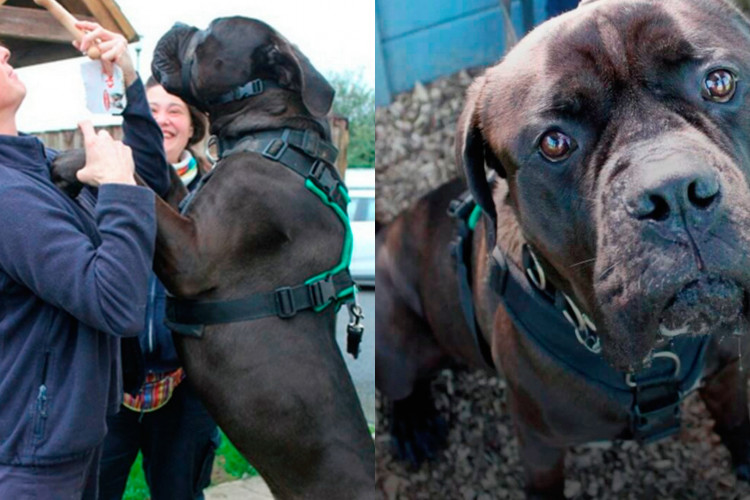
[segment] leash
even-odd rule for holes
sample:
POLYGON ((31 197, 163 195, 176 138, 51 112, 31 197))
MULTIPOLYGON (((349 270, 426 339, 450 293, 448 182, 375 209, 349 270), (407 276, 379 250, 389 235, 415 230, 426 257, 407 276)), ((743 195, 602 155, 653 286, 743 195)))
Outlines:
MULTIPOLYGON (((255 294, 238 299, 218 301, 197 301, 168 296, 165 322, 170 329, 180 334, 200 338, 203 334, 205 325, 245 321, 274 316, 287 320, 301 311, 311 310, 317 313, 334 304, 337 311, 343 304, 347 305, 350 321, 347 327, 347 352, 357 359, 364 328, 362 324, 363 314, 356 297, 356 285, 349 271, 352 249, 352 234, 346 209, 349 199, 347 190, 333 164, 337 154, 336 148, 313 132, 286 128, 262 131, 231 139, 218 139, 220 159, 241 152, 258 153, 270 160, 280 163, 303 177, 306 188, 318 197, 324 205, 333 210, 345 228, 345 236, 339 263, 332 268, 309 278, 302 284, 280 287, 271 292, 255 294)), ((201 179, 200 184, 181 204, 181 213, 185 213, 195 196, 212 175, 213 171, 201 179)))
MULTIPOLYGON (((500 299, 518 331, 557 364, 583 378, 629 410, 629 428, 620 438, 649 443, 676 433, 680 430, 680 403, 700 382, 706 352, 709 342, 709 338, 683 337, 672 338, 668 348, 652 353, 650 366, 634 373, 625 373, 615 370, 601 357, 601 346, 594 323, 585 315, 571 298, 548 283, 540 262, 528 245, 523 246, 523 270, 506 257, 493 242, 490 263, 489 285, 500 299)), ((458 236, 450 246, 456 262, 459 283, 459 298, 465 318, 483 358, 494 369, 490 348, 481 332, 474 310, 471 292, 471 240, 474 227, 483 214, 482 210, 468 192, 452 202, 448 214, 458 221, 458 236)))

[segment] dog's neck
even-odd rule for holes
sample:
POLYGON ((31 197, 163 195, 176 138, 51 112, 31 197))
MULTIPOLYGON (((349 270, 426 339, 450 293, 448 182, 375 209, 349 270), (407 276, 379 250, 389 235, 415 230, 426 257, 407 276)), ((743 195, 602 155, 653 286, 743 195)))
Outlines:
POLYGON ((325 117, 317 118, 311 115, 305 107, 298 93, 281 89, 273 89, 261 95, 213 107, 208 110, 211 125, 210 130, 211 134, 220 137, 239 137, 243 135, 264 130, 284 128, 316 131, 325 141, 331 141, 330 128, 325 117))
MULTIPOLYGON (((493 199, 497 208, 496 245, 508 259, 515 263, 517 267, 523 269, 523 245, 529 243, 524 236, 518 221, 517 214, 510 201, 508 183, 503 179, 497 179, 493 194, 493 199)), ((545 261, 542 255, 537 253, 537 257, 543 264, 548 281, 558 289, 573 297, 577 297, 570 282, 559 273, 549 262, 545 261)), ((579 306, 585 306, 585 302, 579 301, 579 306)), ((589 315, 592 311, 585 310, 589 315)))

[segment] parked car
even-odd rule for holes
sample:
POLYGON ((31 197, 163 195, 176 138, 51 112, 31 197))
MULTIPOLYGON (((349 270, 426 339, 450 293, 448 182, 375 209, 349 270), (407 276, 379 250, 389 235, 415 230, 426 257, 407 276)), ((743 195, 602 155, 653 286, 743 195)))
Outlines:
POLYGON ((375 287, 375 170, 371 169, 347 169, 345 176, 345 182, 349 191, 350 201, 348 212, 353 235, 353 249, 350 270, 354 279, 360 287, 375 287))

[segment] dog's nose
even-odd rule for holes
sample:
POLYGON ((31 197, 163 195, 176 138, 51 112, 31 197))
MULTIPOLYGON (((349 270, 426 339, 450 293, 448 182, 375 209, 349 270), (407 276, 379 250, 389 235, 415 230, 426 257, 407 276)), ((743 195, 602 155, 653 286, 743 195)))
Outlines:
POLYGON ((631 192, 627 195, 626 204, 628 213, 636 219, 663 222, 682 215, 693 224, 702 225, 710 221, 720 202, 721 194, 720 182, 716 174, 707 168, 684 166, 669 168, 664 165, 652 165, 640 170, 640 174, 633 182, 631 192))

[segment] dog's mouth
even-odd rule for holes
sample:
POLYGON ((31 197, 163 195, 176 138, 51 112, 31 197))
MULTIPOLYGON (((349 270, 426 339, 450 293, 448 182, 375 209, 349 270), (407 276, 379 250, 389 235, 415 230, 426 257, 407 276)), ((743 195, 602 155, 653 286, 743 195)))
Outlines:
POLYGON ((746 294, 744 290, 737 282, 718 276, 708 276, 691 282, 682 288, 667 304, 661 313, 659 320, 659 333, 664 337, 670 338, 680 335, 705 335, 720 332, 732 333, 738 326, 745 312, 746 294))

